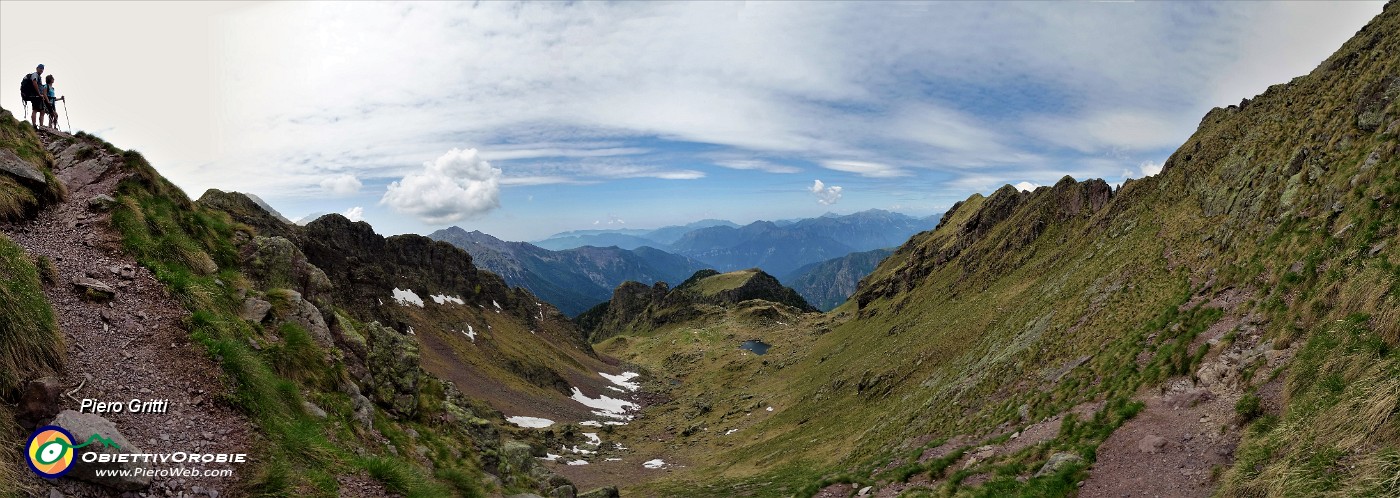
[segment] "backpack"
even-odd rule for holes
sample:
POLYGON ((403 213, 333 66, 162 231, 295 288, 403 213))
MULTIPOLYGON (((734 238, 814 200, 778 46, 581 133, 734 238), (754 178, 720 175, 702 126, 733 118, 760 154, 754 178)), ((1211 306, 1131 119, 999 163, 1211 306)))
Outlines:
POLYGON ((38 96, 30 77, 32 73, 27 75, 22 79, 21 88, 21 96, 26 100, 38 96))

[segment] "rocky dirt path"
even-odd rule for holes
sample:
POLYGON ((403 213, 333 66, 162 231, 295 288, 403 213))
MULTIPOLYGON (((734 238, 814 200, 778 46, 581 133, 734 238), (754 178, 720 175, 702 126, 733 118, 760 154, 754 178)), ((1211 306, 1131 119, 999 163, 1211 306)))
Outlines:
MULTIPOLYGON (((95 156, 79 160, 79 146, 65 146, 70 136, 46 130, 40 136, 56 159, 56 174, 69 190, 68 200, 44 210, 36 219, 21 224, 0 225, 0 230, 33 255, 51 258, 56 269, 55 283, 44 289, 66 340, 67 370, 61 380, 63 392, 60 409, 79 409, 82 398, 125 403, 131 400, 167 400, 167 413, 103 413, 131 443, 147 453, 250 453, 255 432, 246 417, 222 401, 230 394, 218 367, 179 325, 186 311, 148 271, 121 250, 120 239, 109 226, 109 215, 89 208, 89 200, 99 195, 111 196, 118 181, 126 174, 120 170, 121 158, 99 149, 95 156), (90 301, 74 282, 81 279, 97 280, 115 290, 111 301, 90 301)), ((182 465, 197 470, 233 469, 232 477, 155 477, 143 496, 214 496, 236 494, 237 484, 246 480, 249 467, 212 464, 182 465)), ((33 481, 49 496, 116 496, 115 490, 65 478, 46 482, 35 476, 33 481)), ((180 464, 150 464, 152 468, 176 467, 180 464)))
POLYGON ((1210 497, 1217 487, 1216 476, 1234 462, 1234 453, 1242 434, 1234 408, 1251 383, 1267 376, 1269 371, 1290 360, 1295 352, 1292 348, 1274 349, 1272 341, 1261 341, 1258 331, 1259 317, 1231 314, 1247 293, 1233 292, 1221 296, 1209 305, 1226 309, 1228 315, 1198 337, 1191 349, 1208 342, 1213 348, 1192 377, 1171 380, 1138 397, 1145 404, 1144 409, 1118 429, 1099 447, 1096 460, 1078 496, 1085 498, 1155 497, 1168 498, 1210 497), (1232 333, 1239 337, 1222 346, 1225 336, 1232 333), (1250 369, 1257 373, 1246 379, 1244 372, 1250 369))

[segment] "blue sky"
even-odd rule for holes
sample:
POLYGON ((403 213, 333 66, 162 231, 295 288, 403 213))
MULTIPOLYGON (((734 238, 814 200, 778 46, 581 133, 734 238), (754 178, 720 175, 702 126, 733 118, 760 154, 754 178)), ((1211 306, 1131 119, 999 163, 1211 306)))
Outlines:
MULTIPOLYGON (((1153 173, 1211 107, 1231 104, 1311 70, 1382 8, 1380 3, 955 2, 951 3, 504 3, 36 3, 0 1, 0 74, 14 81, 43 61, 70 99, 72 124, 142 153, 194 198, 208 188, 254 192, 291 218, 318 212, 347 212, 386 233, 427 232, 454 224, 514 240, 534 240, 562 230, 601 227, 654 227, 716 217, 741 222, 883 208, 921 216, 937 212, 975 192, 987 193, 1004 184, 1051 184, 1063 175, 1120 181, 1153 173), (25 24, 39 13, 66 21, 60 37, 51 26, 25 24)), ((19 102, 6 87, 0 102, 19 102)))

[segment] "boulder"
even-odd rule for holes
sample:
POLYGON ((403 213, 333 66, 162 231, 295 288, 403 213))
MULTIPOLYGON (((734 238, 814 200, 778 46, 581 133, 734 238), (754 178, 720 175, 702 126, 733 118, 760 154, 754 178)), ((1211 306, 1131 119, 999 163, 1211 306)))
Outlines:
POLYGON ((110 196, 105 194, 99 194, 89 198, 87 204, 88 208, 93 211, 102 212, 109 211, 117 205, 117 200, 110 196))
POLYGON ((81 413, 71 410, 64 410, 58 414, 51 424, 64 428, 74 436, 74 445, 82 445, 95 435, 110 441, 112 445, 97 441, 76 450, 72 469, 66 476, 123 491, 134 491, 147 488, 151 483, 151 478, 147 476, 121 476, 122 471, 130 471, 150 465, 145 463, 89 463, 83 461, 83 455, 88 453, 109 454, 143 454, 143 450, 133 444, 117 430, 115 424, 98 415, 81 413), (97 476, 97 470, 114 470, 117 476, 106 475, 97 476))
POLYGON ((329 415, 322 409, 309 401, 303 401, 303 408, 306 412, 314 417, 324 419, 329 415))
POLYGON ((41 170, 29 162, 21 158, 12 151, 8 149, 0 149, 0 170, 22 180, 42 185, 47 184, 47 179, 41 170))
POLYGON ((272 308, 271 303, 260 299, 250 297, 245 300, 240 311, 240 317, 245 320, 255 322, 262 322, 272 308))
POLYGON ((600 488, 578 495, 578 498, 621 498, 618 489, 614 486, 609 486, 607 487, 600 488))
POLYGON ((1156 454, 1161 452, 1166 447, 1166 439, 1156 435, 1147 435, 1137 443, 1137 447, 1141 453, 1156 454))
POLYGON ((1033 477, 1041 477, 1055 474, 1067 466, 1082 462, 1084 460, 1079 455, 1065 452, 1058 452, 1051 455, 1047 461, 1033 477))
POLYGON ((574 486, 570 485, 565 485, 554 488, 551 492, 549 497, 553 498, 577 498, 577 492, 574 486))
POLYGON ((115 297, 116 291, 113 287, 101 281, 94 279, 85 277, 81 277, 73 280, 73 285, 85 294, 86 297, 95 300, 109 300, 115 297))
POLYGON ((24 429, 31 430, 42 425, 43 421, 49 420, 59 413, 62 391, 62 382, 56 377, 49 376, 30 381, 25 387, 19 403, 16 419, 24 429))

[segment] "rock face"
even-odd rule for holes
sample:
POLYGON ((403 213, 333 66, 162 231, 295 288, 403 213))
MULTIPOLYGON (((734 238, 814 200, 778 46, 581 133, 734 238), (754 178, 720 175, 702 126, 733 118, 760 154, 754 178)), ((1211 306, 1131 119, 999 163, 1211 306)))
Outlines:
POLYGON ((97 476, 97 470, 108 469, 123 471, 132 470, 148 465, 143 463, 84 463, 81 456, 88 453, 111 454, 139 454, 144 452, 121 434, 113 423, 98 415, 81 413, 71 410, 64 410, 58 414, 51 424, 61 427, 69 431, 75 439, 74 444, 81 445, 95 435, 112 441, 117 448, 110 447, 101 442, 95 442, 77 450, 72 470, 65 476, 90 482, 122 491, 133 491, 144 489, 150 485, 152 478, 143 476, 97 476))
POLYGON ((309 262, 304 254, 292 241, 280 236, 266 237, 258 236, 241 248, 242 266, 250 277, 262 288, 287 288, 294 289, 308 298, 312 298, 331 289, 331 282, 324 272, 309 262))
POLYGON ((367 366, 372 379, 368 387, 370 395, 382 405, 396 413, 406 415, 414 413, 418 383, 422 373, 419 367, 419 351, 417 342, 406 335, 382 326, 375 322, 365 326, 368 337, 369 354, 367 360, 367 366))

